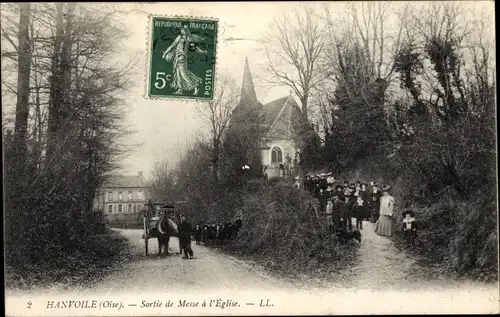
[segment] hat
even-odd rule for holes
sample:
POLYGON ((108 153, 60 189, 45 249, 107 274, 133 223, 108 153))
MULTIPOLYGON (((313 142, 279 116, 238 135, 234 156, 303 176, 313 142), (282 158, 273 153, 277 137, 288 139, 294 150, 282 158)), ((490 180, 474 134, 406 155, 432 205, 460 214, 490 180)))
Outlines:
POLYGON ((376 187, 374 186, 378 187, 378 182, 372 182, 370 183, 371 187, 376 187))
POLYGON ((341 185, 336 185, 335 188, 336 190, 341 189, 343 189, 343 186, 341 185))
POLYGON ((355 188, 355 184, 354 183, 350 183, 349 187, 351 188, 355 188))
POLYGON ((411 217, 414 217, 415 215, 415 213, 411 210, 408 209, 408 210, 403 211, 402 215, 404 216, 402 217, 406 217, 407 214, 410 214, 411 217))
POLYGON ((382 188, 382 191, 389 191, 391 188, 391 186, 389 185, 385 186, 382 188))

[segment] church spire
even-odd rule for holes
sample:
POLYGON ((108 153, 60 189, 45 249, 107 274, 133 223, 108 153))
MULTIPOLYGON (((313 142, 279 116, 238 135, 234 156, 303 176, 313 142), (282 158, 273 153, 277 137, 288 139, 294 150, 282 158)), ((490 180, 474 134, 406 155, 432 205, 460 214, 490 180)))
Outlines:
POLYGON ((244 68, 242 84, 241 89, 240 103, 253 104, 258 102, 251 73, 248 61, 248 59, 246 56, 245 60, 245 64, 244 68))

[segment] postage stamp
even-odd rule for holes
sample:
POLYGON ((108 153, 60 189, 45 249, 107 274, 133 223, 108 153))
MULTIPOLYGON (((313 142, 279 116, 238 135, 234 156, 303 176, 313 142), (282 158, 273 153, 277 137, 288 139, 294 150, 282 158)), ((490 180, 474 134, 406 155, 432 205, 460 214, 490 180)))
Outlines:
POLYGON ((214 19, 185 17, 174 17, 150 16, 149 63, 147 86, 147 93, 150 98, 163 98, 161 97, 185 99, 211 100, 213 96, 216 63, 218 20, 214 19))

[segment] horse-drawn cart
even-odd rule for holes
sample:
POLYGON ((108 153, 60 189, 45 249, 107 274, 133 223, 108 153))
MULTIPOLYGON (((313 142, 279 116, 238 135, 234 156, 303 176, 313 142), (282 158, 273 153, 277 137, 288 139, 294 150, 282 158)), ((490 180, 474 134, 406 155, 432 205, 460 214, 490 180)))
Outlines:
POLYGON ((154 202, 156 203, 149 202, 146 206, 146 208, 141 211, 143 215, 143 238, 145 242, 145 253, 147 257, 149 250, 149 240, 153 238, 158 238, 158 234, 167 234, 172 235, 172 234, 163 232, 161 222, 165 217, 170 222, 176 227, 175 223, 180 223, 180 214, 178 208, 175 208, 175 202, 172 204, 167 204, 163 202, 154 202))

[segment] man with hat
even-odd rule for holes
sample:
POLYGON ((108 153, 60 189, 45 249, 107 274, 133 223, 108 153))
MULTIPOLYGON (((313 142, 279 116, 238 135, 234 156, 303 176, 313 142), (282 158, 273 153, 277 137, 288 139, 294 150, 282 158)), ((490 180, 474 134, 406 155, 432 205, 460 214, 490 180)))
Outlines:
POLYGON ((378 188, 378 183, 376 182, 371 182, 372 186, 372 192, 371 192, 369 200, 370 202, 369 206, 370 210, 370 220, 373 224, 374 223, 378 220, 379 216, 380 202, 381 193, 378 188))
MULTIPOLYGON (((344 196, 343 192, 343 188, 342 185, 338 184, 340 185, 336 185, 335 190, 336 188, 336 195, 337 193, 340 198, 340 196, 344 196)), ((333 199, 333 196, 332 197, 333 199)))
POLYGON ((354 195, 355 187, 354 183, 351 183, 348 189, 347 193, 345 197, 346 207, 346 211, 344 219, 346 229, 348 227, 350 232, 352 229, 352 219, 353 215, 352 212, 353 206, 356 200, 356 198, 354 195))
POLYGON ((322 212, 326 212, 325 211, 327 200, 327 195, 326 191, 325 191, 321 188, 320 187, 318 199, 320 204, 320 209, 322 212))
POLYGON ((320 189, 322 189, 323 191, 327 191, 326 190, 328 186, 327 180, 326 177, 326 173, 321 173, 319 183, 320 189))
POLYGON ((346 212, 346 205, 345 207, 344 197, 342 193, 337 191, 338 192, 333 192, 332 197, 333 206, 332 211, 332 216, 334 224, 334 230, 335 232, 341 230, 343 223, 343 216, 346 212))
POLYGON ((293 179, 295 179, 294 187, 298 189, 300 189, 300 178, 301 177, 297 176, 293 179))
POLYGON ((333 186, 334 181, 335 183, 335 178, 333 176, 331 172, 327 173, 327 182, 329 186, 333 186))
POLYGON ((179 239, 181 250, 184 251, 184 259, 192 259, 193 257, 193 251, 191 247, 191 238, 192 228, 190 223, 186 221, 186 216, 182 215, 181 218, 181 223, 179 226, 179 239))
POLYGON ((329 233, 334 233, 335 229, 334 231, 333 211, 333 207, 334 209, 333 203, 331 198, 328 198, 326 208, 326 216, 328 229, 329 233))
POLYGON ((307 173, 305 177, 306 177, 304 181, 304 188, 310 192, 311 192, 311 178, 310 173, 307 173))

